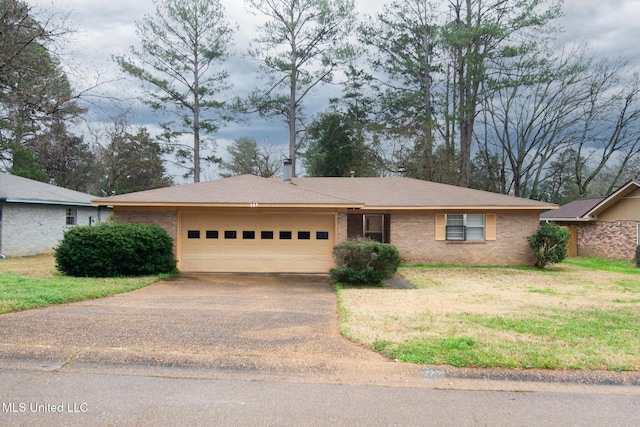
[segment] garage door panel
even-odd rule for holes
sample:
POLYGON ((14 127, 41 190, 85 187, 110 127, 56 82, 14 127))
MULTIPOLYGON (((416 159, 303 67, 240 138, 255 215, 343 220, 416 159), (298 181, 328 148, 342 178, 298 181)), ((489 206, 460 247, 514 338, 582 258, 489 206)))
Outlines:
POLYGON ((335 242, 333 231, 335 227, 335 215, 280 214, 250 215, 225 215, 201 213, 182 213, 181 218, 181 246, 180 269, 186 272, 326 272, 333 266, 332 249, 335 242), (235 231, 236 239, 225 239, 225 231, 235 231), (317 239, 317 231, 328 234, 329 239, 317 239), (290 232, 292 239, 281 239, 280 232, 290 232), (243 238, 243 232, 253 232, 253 238, 243 238), (273 239, 262 238, 263 231, 273 235, 273 239), (213 236, 217 230, 218 239, 206 238, 208 234, 213 236), (200 234, 198 239, 188 239, 190 230, 192 236, 200 234))

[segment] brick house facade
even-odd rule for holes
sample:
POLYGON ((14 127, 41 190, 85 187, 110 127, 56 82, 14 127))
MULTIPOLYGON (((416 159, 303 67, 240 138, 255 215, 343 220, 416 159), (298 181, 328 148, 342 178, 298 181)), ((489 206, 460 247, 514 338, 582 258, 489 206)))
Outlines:
POLYGON ((534 234, 539 226, 539 218, 537 213, 519 214, 498 213, 496 217, 496 240, 459 241, 435 240, 435 214, 391 215, 391 236, 390 243, 395 245, 402 255, 405 262, 412 263, 442 264, 489 265, 532 265, 535 261, 525 237, 534 234))
POLYGON ((174 255, 177 259, 178 224, 178 213, 177 209, 168 210, 166 209, 115 209, 113 217, 114 221, 155 225, 165 230, 174 243, 173 248, 174 255))
POLYGON ((557 224, 574 230, 576 234, 574 252, 576 256, 593 256, 608 259, 633 260, 635 257, 636 246, 638 245, 639 221, 618 221, 610 222, 598 221, 579 223, 574 223, 566 221, 556 221, 557 224))
POLYGON ((638 221, 617 221, 615 222, 597 222, 582 224, 577 227, 577 239, 578 253, 583 256, 595 256, 608 259, 622 259, 633 260, 635 255, 636 246, 638 245, 638 221))
POLYGON ((7 256, 26 256, 44 253, 51 253, 63 237, 64 232, 76 225, 88 225, 97 222, 100 216, 94 207, 87 207, 67 205, 25 204, 7 203, 0 206, 2 228, 0 232, 0 252, 7 256), (73 224, 67 224, 69 210, 73 213, 75 219, 73 224))
MULTIPOLYGON (((405 263, 481 265, 532 265, 535 259, 525 237, 534 234, 539 226, 539 218, 537 213, 518 214, 508 213, 498 213, 496 221, 496 240, 456 241, 436 240, 435 221, 435 213, 411 214, 387 214, 390 220, 389 234, 387 242, 397 247, 405 263)), ((163 228, 174 241, 174 254, 178 259, 178 211, 159 209, 136 209, 132 210, 117 208, 114 212, 114 220, 122 222, 137 222, 145 224, 153 224, 163 228)), ((337 213, 337 231, 336 244, 350 238, 363 237, 348 229, 348 213, 337 213)))
POLYGON ((115 221, 155 224, 165 229, 174 242, 174 252, 180 270, 189 272, 326 272, 333 265, 332 250, 334 245, 350 238, 364 237, 392 244, 398 248, 404 262, 411 263, 484 265, 532 265, 535 259, 525 237, 535 233, 539 226, 540 209, 554 209, 556 205, 536 201, 407 178, 294 178, 290 181, 243 175, 214 181, 98 199, 96 203, 113 205, 115 221))
POLYGON ((578 256, 595 256, 607 259, 633 260, 639 241, 640 207, 640 181, 632 180, 607 197, 577 200, 562 206, 558 210, 541 214, 541 220, 552 222, 570 229, 575 233, 573 252, 578 256))

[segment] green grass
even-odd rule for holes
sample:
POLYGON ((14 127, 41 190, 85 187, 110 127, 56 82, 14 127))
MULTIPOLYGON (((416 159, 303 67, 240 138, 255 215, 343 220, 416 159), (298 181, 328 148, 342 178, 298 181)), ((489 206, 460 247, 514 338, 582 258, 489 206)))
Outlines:
MULTIPOLYGON (((628 274, 635 274, 640 275, 640 268, 636 267, 634 262, 622 260, 607 260, 596 257, 574 257, 563 260, 561 264, 566 264, 586 268, 628 274)), ((508 267, 495 265, 489 265, 471 266, 452 264, 404 264, 400 266, 406 268, 431 269, 493 269, 500 270, 505 268, 526 271, 545 271, 532 266, 512 266, 508 267)))
POLYGON ((497 265, 470 265, 448 264, 401 264, 400 267, 403 268, 412 268, 426 270, 456 269, 471 270, 477 269, 484 270, 489 270, 493 269, 497 270, 512 269, 510 270, 533 271, 541 271, 537 268, 532 266, 508 266, 508 267, 497 265))
POLYGON ((614 299, 613 301, 614 303, 631 304, 640 303, 640 299, 614 299))
MULTIPOLYGON (((379 316, 373 306, 367 307, 365 302, 354 300, 354 313, 347 298, 341 299, 341 323, 347 323, 349 338, 368 345, 387 356, 402 362, 463 367, 489 367, 555 369, 581 369, 623 371, 640 371, 640 271, 633 262, 605 260, 596 258, 574 258, 563 261, 570 267, 540 270, 524 268, 516 275, 512 267, 423 266, 405 266, 403 274, 414 282, 413 296, 460 306, 459 311, 448 306, 444 313, 435 305, 422 312, 417 305, 396 316, 384 311, 379 316), (466 284, 471 282, 484 286, 468 294, 466 284), (478 309, 479 304, 486 304, 485 310, 478 309), (376 337, 373 342, 364 337, 376 337)), ((406 299, 398 289, 384 296, 385 304, 407 307, 406 299)))
POLYGON ((584 268, 606 271, 628 274, 640 275, 640 268, 636 267, 634 262, 622 260, 607 260, 595 257, 575 257, 566 259, 562 263, 576 266, 584 268))
POLYGON ((162 276, 150 276, 131 278, 82 278, 70 277, 57 273, 50 277, 42 278, 27 277, 16 273, 1 273, 0 278, 0 314, 10 312, 40 307, 108 296, 141 288, 159 280, 162 276))
POLYGON ((621 280, 615 282, 616 286, 624 292, 635 294, 640 294, 640 280, 635 278, 631 279, 621 280))
POLYGON ((528 291, 531 293, 535 293, 545 295, 556 296, 560 295, 560 293, 556 291, 549 289, 533 289, 528 291))
POLYGON ((494 367, 560 369, 592 369, 631 370, 640 342, 638 331, 638 310, 626 308, 617 310, 581 312, 554 310, 538 318, 510 318, 475 315, 456 315, 454 320, 458 323, 458 330, 477 330, 478 326, 488 332, 482 334, 486 339, 474 338, 463 335, 444 338, 434 337, 397 345, 387 342, 376 342, 373 348, 399 361, 424 364, 442 364, 460 367, 494 367), (500 331, 522 337, 514 340, 495 340, 489 337, 498 336, 500 331), (608 364, 613 354, 618 359, 629 363, 608 364))

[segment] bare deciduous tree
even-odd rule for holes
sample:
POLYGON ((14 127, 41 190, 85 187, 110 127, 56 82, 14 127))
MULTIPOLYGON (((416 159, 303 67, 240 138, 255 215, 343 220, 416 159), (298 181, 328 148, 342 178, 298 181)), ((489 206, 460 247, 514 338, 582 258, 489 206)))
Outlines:
POLYGON ((220 174, 222 177, 226 177, 244 174, 252 174, 258 176, 267 178, 275 175, 281 171, 283 165, 281 160, 283 156, 275 151, 273 146, 259 146, 254 139, 243 137, 235 140, 233 144, 226 149, 231 157, 229 161, 221 161, 221 168, 227 171, 220 174))

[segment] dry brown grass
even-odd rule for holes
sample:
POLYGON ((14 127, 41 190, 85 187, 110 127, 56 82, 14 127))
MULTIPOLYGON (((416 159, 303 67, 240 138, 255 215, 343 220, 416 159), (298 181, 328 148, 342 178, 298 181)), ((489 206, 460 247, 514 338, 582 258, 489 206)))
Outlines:
MULTIPOLYGON (((563 313, 570 317, 575 313, 599 311, 605 312, 623 309, 636 310, 640 320, 640 276, 586 269, 570 265, 557 265, 551 270, 496 268, 401 268, 399 274, 418 288, 406 290, 385 288, 344 288, 340 291, 343 333, 355 341, 371 346, 378 342, 385 342, 393 345, 463 336, 500 346, 511 343, 546 343, 550 339, 538 335, 486 327, 465 319, 474 317, 523 320, 530 319, 537 321, 550 314, 563 313)), ((640 370, 640 355, 611 356, 608 366, 624 366, 640 370)), ((579 350, 572 357, 579 357, 579 350)), ((573 366, 570 360, 566 365, 573 366)))
POLYGON ((0 261, 0 274, 5 273, 13 273, 32 278, 50 278, 57 273, 55 266, 55 258, 53 254, 41 254, 41 255, 22 257, 9 257, 0 261))

